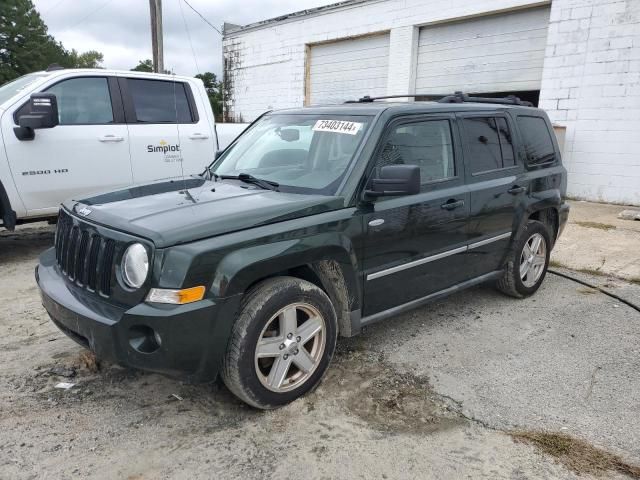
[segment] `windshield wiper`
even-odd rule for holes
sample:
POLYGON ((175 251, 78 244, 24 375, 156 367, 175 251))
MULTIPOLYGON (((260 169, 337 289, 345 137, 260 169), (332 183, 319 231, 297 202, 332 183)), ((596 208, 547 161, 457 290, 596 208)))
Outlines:
POLYGON ((248 183, 256 185, 268 190, 272 190, 277 191, 279 186, 277 182, 261 179, 258 178, 246 173, 241 173, 237 175, 217 175, 217 178, 224 179, 236 179, 248 183))

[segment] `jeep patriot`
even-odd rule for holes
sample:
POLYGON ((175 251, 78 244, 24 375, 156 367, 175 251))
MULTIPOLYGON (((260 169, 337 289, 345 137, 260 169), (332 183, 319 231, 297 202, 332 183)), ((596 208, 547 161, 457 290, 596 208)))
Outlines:
POLYGON ((327 370, 339 336, 356 336, 364 327, 474 285, 491 282, 505 294, 521 298, 535 293, 545 276, 551 249, 566 223, 569 208, 565 201, 567 176, 548 115, 513 97, 489 100, 458 93, 434 101, 416 102, 373 101, 370 97, 341 105, 270 111, 259 118, 200 175, 123 189, 63 203, 58 218, 54 247, 43 253, 35 273, 45 307, 53 322, 67 335, 102 358, 126 366, 177 376, 192 382, 210 381, 220 376, 233 394, 254 407, 268 409, 285 405, 315 388, 327 370))

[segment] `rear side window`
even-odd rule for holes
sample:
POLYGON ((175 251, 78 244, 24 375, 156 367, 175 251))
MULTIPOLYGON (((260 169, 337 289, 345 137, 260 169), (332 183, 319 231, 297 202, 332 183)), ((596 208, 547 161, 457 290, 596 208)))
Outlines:
POLYGON ((540 117, 524 116, 517 116, 518 126, 522 135, 527 165, 532 166, 536 166, 550 163, 555 160, 555 152, 551 135, 544 119, 540 117))
POLYGON ((463 119, 464 133, 469 155, 468 163, 472 174, 487 172, 515 166, 515 158, 511 133, 506 120, 501 117, 471 117, 463 119))
POLYGON ((128 84, 134 107, 137 121, 141 123, 193 123, 195 119, 190 107, 185 84, 181 82, 137 79, 128 78, 128 84))

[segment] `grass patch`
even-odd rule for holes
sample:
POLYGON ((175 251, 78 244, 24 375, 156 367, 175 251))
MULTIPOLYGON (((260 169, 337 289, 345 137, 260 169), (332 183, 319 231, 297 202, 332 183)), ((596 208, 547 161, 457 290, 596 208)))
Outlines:
POLYGON ((568 434, 544 432, 519 431, 510 433, 515 441, 532 445, 549 455, 555 458, 569 469, 580 475, 600 475, 610 472, 617 472, 635 479, 640 479, 640 466, 628 463, 619 456, 593 446, 583 440, 572 437, 568 434))
POLYGON ((606 231, 614 229, 614 231, 617 227, 615 226, 601 223, 588 221, 577 221, 572 223, 582 227, 589 228, 593 228, 602 230, 606 231))

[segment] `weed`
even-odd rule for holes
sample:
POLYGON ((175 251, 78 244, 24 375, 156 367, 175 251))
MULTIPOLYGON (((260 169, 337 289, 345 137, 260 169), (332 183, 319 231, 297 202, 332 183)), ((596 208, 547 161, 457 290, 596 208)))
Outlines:
POLYGON ((593 446, 583 440, 561 433, 526 431, 511 432, 511 435, 515 441, 528 443, 540 449, 545 453, 554 457, 569 469, 580 475, 597 475, 609 472, 617 472, 640 480, 640 466, 628 463, 619 456, 593 446))
POLYGON ((614 229, 614 231, 617 227, 612 225, 595 222, 587 221, 576 221, 575 224, 586 228, 593 228, 602 230, 606 231, 614 229))

